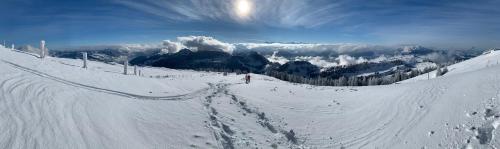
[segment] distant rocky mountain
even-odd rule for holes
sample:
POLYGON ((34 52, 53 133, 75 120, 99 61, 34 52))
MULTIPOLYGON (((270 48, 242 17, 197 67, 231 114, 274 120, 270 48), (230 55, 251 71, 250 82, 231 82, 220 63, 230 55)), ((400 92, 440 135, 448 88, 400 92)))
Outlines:
POLYGON ((314 65, 309 62, 305 61, 290 61, 280 66, 277 70, 277 71, 282 72, 293 75, 305 77, 316 77, 318 76, 320 72, 320 68, 319 67, 314 65))
POLYGON ((131 60, 130 63, 133 65, 145 65, 157 67, 163 67, 177 69, 206 69, 234 71, 242 71, 258 73, 263 73, 265 69, 269 62, 266 58, 256 52, 251 51, 247 52, 243 52, 232 54, 220 51, 207 51, 203 50, 194 52, 188 49, 183 49, 176 53, 164 54, 153 55, 149 56, 139 56, 131 60))

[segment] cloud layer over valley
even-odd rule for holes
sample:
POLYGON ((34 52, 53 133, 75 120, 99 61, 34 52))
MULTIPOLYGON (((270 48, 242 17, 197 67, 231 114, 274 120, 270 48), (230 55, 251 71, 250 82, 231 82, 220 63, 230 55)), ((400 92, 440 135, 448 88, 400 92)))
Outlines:
POLYGON ((192 51, 216 51, 225 52, 231 54, 236 54, 251 51, 255 51, 267 58, 270 62, 284 64, 290 61, 306 61, 321 68, 326 68, 338 66, 348 66, 367 62, 372 63, 377 63, 396 60, 411 61, 422 60, 437 62, 437 63, 448 62, 453 59, 454 50, 443 50, 411 45, 398 45, 388 46, 361 44, 352 44, 348 43, 334 44, 319 44, 297 43, 230 43, 219 40, 213 37, 203 36, 183 36, 170 40, 165 40, 160 44, 126 44, 119 46, 108 46, 86 47, 80 47, 83 49, 118 49, 134 51, 147 51, 151 49, 161 50, 161 54, 171 53, 175 53, 183 49, 188 49, 192 51))

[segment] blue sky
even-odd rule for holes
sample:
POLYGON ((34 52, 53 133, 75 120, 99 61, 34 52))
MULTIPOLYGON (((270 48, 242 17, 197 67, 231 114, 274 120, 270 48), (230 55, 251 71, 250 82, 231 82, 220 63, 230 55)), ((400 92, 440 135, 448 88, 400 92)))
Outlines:
POLYGON ((195 35, 200 36, 210 36, 225 42, 235 43, 242 42, 263 42, 267 41, 278 42, 335 43, 357 43, 383 45, 406 44, 415 44, 448 48, 461 48, 480 47, 487 48, 500 46, 500 0, 490 0, 471 1, 463 0, 341 0, 242 0, 248 2, 249 11, 243 17, 239 13, 239 0, 84 0, 2 0, 0 8, 0 39, 20 45, 25 44, 36 44, 39 40, 44 39, 53 47, 87 45, 103 45, 129 43, 158 43, 166 39, 174 39, 179 36, 195 35))

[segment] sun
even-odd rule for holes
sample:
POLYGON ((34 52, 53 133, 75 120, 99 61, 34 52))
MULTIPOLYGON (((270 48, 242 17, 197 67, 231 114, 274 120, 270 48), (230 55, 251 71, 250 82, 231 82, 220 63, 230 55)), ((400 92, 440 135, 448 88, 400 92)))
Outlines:
POLYGON ((247 18, 250 14, 252 10, 252 4, 250 0, 236 0, 234 8, 235 8, 236 13, 238 17, 243 18, 247 18))

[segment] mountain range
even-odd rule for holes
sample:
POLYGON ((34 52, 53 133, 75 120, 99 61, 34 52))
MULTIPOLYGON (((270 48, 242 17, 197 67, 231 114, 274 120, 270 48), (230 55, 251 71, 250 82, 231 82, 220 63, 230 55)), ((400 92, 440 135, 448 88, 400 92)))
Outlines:
POLYGON ((126 59, 132 65, 162 67, 176 69, 208 70, 213 71, 244 72, 249 72, 261 74, 268 72, 278 72, 305 78, 315 78, 320 77, 324 78, 337 79, 341 77, 346 77, 389 76, 399 72, 403 72, 408 73, 413 70, 421 70, 435 68, 439 65, 446 65, 465 60, 481 54, 481 50, 439 50, 418 46, 406 46, 385 50, 378 49, 370 50, 356 50, 349 53, 342 53, 332 50, 315 51, 295 50, 296 51, 270 49, 236 50, 232 53, 228 53, 221 50, 193 50, 186 48, 174 53, 169 53, 160 48, 151 48, 139 50, 130 50, 130 48, 123 46, 106 46, 99 48, 85 48, 90 50, 77 49, 65 50, 53 50, 49 53, 56 57, 77 59, 81 58, 82 52, 87 52, 90 60, 100 61, 108 63, 123 63, 126 59), (274 60, 277 58, 284 60, 280 62, 274 60))

